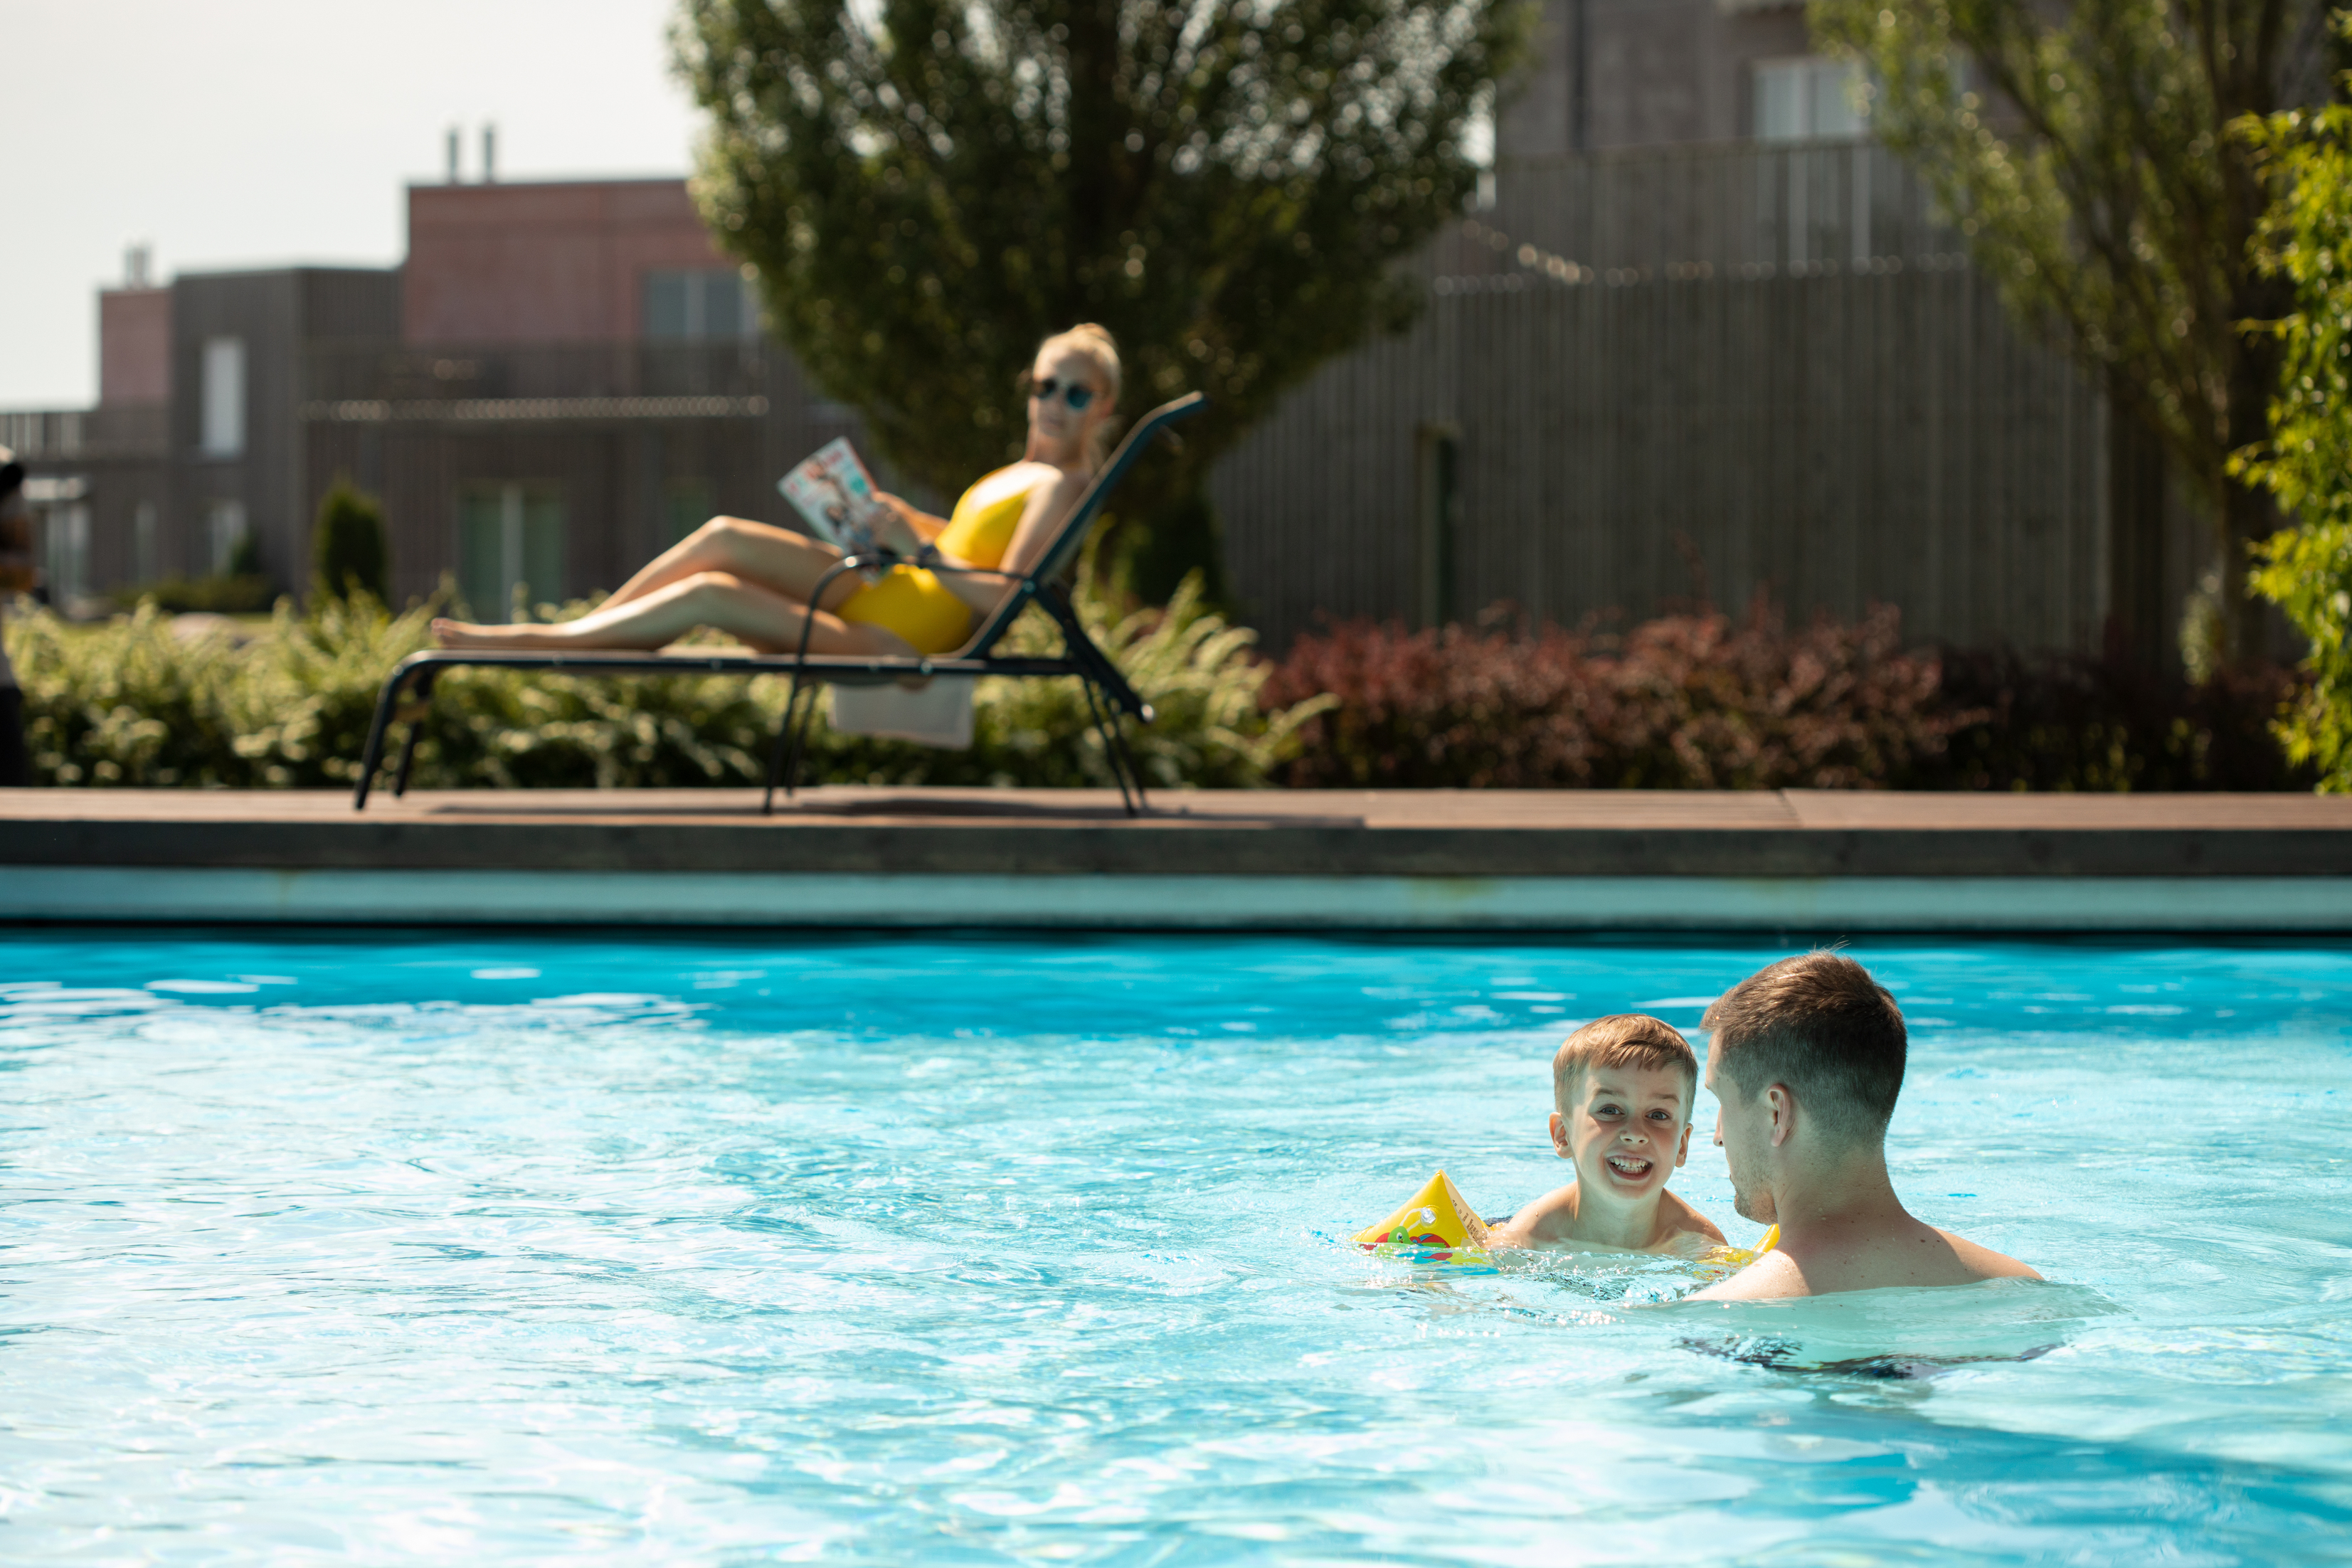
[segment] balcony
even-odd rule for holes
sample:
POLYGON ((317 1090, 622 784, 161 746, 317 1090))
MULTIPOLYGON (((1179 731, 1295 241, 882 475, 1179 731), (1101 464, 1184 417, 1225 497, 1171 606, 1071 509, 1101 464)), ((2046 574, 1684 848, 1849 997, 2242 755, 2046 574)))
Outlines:
POLYGON ((379 342, 320 343, 305 351, 302 417, 331 423, 514 424, 563 421, 762 417, 800 385, 796 370, 784 352, 759 340, 714 342, 604 342, 539 346, 415 345, 379 342))

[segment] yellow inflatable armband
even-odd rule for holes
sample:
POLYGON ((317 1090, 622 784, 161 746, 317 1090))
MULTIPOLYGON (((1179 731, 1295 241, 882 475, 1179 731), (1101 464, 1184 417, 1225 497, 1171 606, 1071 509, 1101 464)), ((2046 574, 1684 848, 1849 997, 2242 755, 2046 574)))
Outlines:
POLYGON ((1727 1245, 1710 1248, 1699 1258, 1699 1261, 1714 1279, 1724 1278, 1750 1265, 1766 1253, 1775 1249, 1779 1244, 1780 1233, 1776 1224, 1771 1226, 1752 1249, 1727 1245))
POLYGON ((1487 1226, 1467 1204, 1442 1168, 1410 1201, 1385 1220, 1355 1235, 1353 1242, 1368 1250, 1387 1245, 1411 1245, 1433 1250, 1419 1255, 1431 1261, 1445 1261, 1457 1252, 1482 1256, 1487 1242, 1487 1226))

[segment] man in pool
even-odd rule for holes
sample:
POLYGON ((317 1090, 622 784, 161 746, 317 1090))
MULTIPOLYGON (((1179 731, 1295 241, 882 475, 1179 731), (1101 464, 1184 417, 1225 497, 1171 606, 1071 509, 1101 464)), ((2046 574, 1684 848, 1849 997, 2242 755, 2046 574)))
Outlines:
POLYGON ((1708 1008, 1701 1026, 1712 1033, 1705 1079, 1720 1102, 1716 1142, 1725 1149, 1738 1214, 1780 1227, 1779 1247, 1693 1299, 1733 1300, 1799 1297, 1883 1288, 1957 1285, 2000 1278, 2041 1279, 2028 1265, 1923 1223, 1906 1211, 1892 1188, 1883 1144, 1905 1072, 1907 1034, 1896 1003, 1857 962, 1834 952, 1817 952, 1769 965, 1720 997, 1708 1008))
POLYGON ((1559 1047, 1552 1063, 1555 1108, 1549 1120, 1550 1139, 1559 1157, 1575 1162, 1577 1180, 1526 1205, 1489 1231, 1487 1246, 1505 1248, 1612 1249, 1696 1256, 1725 1240, 1714 1225, 1665 1188, 1669 1173, 1685 1161, 1698 1080, 1696 1054, 1682 1035, 1655 1017, 1623 1014, 1594 1020, 1571 1035, 1559 1047))

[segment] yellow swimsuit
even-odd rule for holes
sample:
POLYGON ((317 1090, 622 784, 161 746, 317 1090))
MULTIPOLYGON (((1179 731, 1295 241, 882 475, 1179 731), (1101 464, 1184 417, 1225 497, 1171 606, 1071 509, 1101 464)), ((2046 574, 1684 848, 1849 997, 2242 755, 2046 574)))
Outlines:
MULTIPOLYGON (((843 620, 876 626, 898 636, 924 655, 942 654, 960 647, 971 634, 973 610, 930 570, 903 564, 895 566, 877 580, 861 585, 835 611, 843 620)), ((977 480, 959 500, 948 525, 934 541, 940 552, 980 568, 993 569, 1003 563, 1034 486, 1015 489, 986 502, 977 499, 1003 468, 977 480)))

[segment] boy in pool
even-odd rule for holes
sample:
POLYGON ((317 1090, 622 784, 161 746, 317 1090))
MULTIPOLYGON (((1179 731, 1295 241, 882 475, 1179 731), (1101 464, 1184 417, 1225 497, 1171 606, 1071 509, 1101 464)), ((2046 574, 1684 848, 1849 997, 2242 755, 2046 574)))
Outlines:
POLYGON ((1489 1228, 1488 1246, 1500 1248, 1614 1249, 1695 1257, 1726 1242, 1717 1226, 1664 1187, 1669 1174, 1685 1160, 1699 1075, 1695 1052, 1681 1034, 1658 1019, 1639 1014, 1601 1017, 1580 1028, 1560 1046, 1552 1063, 1555 1109, 1549 1119, 1549 1134, 1559 1157, 1575 1162, 1577 1180, 1534 1201, 1489 1228))

